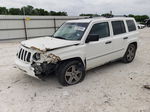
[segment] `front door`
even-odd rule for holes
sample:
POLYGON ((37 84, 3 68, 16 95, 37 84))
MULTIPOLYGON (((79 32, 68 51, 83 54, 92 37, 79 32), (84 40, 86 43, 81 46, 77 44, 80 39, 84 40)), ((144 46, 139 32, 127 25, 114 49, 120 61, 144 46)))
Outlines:
POLYGON ((87 69, 90 69, 105 63, 110 61, 111 60, 110 53, 113 52, 113 47, 112 43, 113 39, 110 35, 110 29, 109 25, 110 26, 108 22, 101 22, 103 23, 98 23, 94 24, 89 34, 99 35, 100 38, 99 41, 92 42, 86 43, 86 55, 87 65, 87 69))

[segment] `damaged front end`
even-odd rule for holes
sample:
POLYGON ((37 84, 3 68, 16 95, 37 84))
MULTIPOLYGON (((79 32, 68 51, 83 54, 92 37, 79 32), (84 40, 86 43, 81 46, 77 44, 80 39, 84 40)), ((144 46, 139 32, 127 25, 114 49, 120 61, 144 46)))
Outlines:
POLYGON ((34 61, 31 65, 34 69, 35 76, 39 78, 39 79, 43 79, 47 77, 49 75, 55 73, 55 72, 57 65, 58 64, 49 63, 49 64, 46 62, 41 63, 39 64, 35 62, 34 61))
POLYGON ((34 69, 35 76, 41 79, 43 79, 49 75, 53 73, 55 73, 56 69, 58 65, 58 62, 61 61, 60 57, 55 55, 51 53, 47 53, 47 51, 43 51, 39 49, 34 47, 34 49, 32 46, 32 49, 36 50, 37 52, 33 54, 32 60, 32 64, 31 65, 34 69))
POLYGON ((62 59, 57 55, 59 54, 53 53, 57 50, 63 49, 66 47, 75 46, 73 45, 77 45, 81 42, 77 41, 71 41, 67 40, 59 39, 48 37, 36 39, 32 39, 21 42, 21 46, 19 47, 18 52, 16 56, 16 64, 18 68, 19 68, 25 73, 31 76, 35 77, 35 76, 41 79, 42 79, 48 75, 55 72, 57 67, 59 63, 62 59))

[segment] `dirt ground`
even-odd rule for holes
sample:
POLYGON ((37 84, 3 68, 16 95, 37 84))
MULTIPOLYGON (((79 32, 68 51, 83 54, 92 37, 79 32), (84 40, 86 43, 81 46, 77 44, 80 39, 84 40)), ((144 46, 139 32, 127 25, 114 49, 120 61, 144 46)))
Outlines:
POLYGON ((62 87, 58 82, 55 76, 51 76, 45 81, 41 81, 32 77, 25 75, 15 67, 15 63, 14 63, 17 46, 20 44, 17 42, 9 42, 11 43, 1 42, 0 45, 0 112, 150 112, 150 90, 143 88, 143 85, 150 84, 150 28, 145 28, 147 29, 140 30, 140 42, 136 57, 132 63, 128 64, 124 64, 120 62, 116 62, 105 65, 88 71, 86 77, 84 81, 76 85, 67 87, 62 87))

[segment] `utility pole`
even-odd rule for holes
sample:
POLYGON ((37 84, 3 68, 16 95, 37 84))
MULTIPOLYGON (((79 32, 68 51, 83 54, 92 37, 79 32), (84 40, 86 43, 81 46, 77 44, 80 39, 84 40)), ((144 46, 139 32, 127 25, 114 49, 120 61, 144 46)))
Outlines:
POLYGON ((114 12, 110 11, 110 15, 112 15, 112 13, 114 12))
POLYGON ((27 32, 26 22, 26 18, 25 15, 26 15, 25 11, 25 7, 23 7, 23 12, 24 16, 23 20, 24 24, 25 38, 26 41, 28 39, 27 32))
POLYGON ((23 12, 25 18, 25 7, 23 7, 23 12))

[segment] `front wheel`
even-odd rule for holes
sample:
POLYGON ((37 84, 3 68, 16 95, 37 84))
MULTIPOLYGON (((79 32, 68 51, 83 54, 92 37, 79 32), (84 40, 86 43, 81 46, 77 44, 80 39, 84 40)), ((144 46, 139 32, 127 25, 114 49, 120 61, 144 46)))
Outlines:
POLYGON ((129 63, 133 61, 135 57, 136 51, 136 46, 134 44, 130 44, 128 47, 126 52, 123 58, 122 59, 123 62, 125 63, 129 63))
POLYGON ((57 74, 58 80, 63 86, 72 85, 76 84, 80 82, 84 79, 85 75, 85 69, 83 64, 79 61, 75 61, 77 60, 73 61, 68 61, 64 62, 59 66, 57 74))

